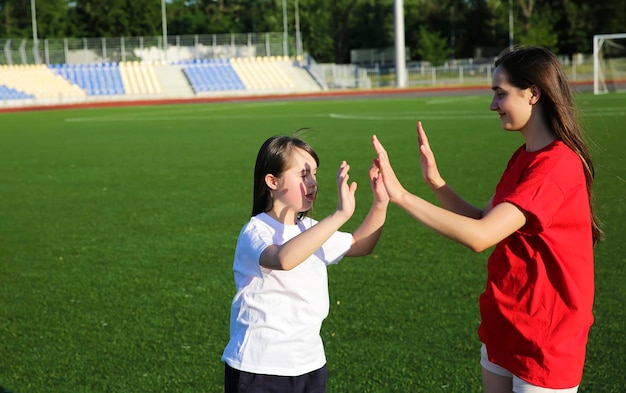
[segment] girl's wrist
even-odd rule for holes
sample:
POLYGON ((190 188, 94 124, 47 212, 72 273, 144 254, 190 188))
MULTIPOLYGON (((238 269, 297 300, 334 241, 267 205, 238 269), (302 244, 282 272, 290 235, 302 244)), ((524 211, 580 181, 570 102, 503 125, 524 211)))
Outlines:
POLYGON ((388 198, 387 200, 374 200, 372 204, 372 208, 376 208, 385 209, 387 208, 390 202, 388 198))
POLYGON ((335 219, 341 220, 342 223, 340 224, 342 225, 349 220, 352 214, 349 214, 342 210, 338 209, 333 213, 332 213, 330 217, 333 218, 337 218, 335 219))

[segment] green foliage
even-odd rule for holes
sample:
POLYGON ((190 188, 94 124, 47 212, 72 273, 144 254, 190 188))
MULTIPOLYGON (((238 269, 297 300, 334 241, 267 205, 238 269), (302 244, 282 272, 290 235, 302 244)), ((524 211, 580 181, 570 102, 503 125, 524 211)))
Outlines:
POLYGON ((76 29, 78 34, 83 37, 158 36, 162 30, 161 15, 161 0, 156 0, 76 0, 74 7, 69 8, 68 12, 77 25, 76 29))
POLYGON ((592 43, 588 36, 588 31, 593 31, 591 18, 587 17, 590 13, 590 5, 586 3, 578 4, 570 0, 563 1, 563 9, 557 10, 563 17, 555 26, 555 30, 559 35, 559 46, 562 53, 575 53, 575 51, 583 53, 591 52, 592 43))
MULTIPOLYGON (((433 201, 432 193, 421 183, 414 122, 422 119, 443 176, 467 199, 482 206, 490 196, 511 152, 522 143, 519 135, 500 131, 497 115, 488 111, 490 94, 487 88, 484 95, 332 100, 199 104, 8 113, 1 114, 0 143, 0 319, 0 385, 14 392, 221 392, 223 369, 220 357, 228 338, 229 306, 234 293, 232 258, 238 231, 250 216, 254 158, 263 139, 278 133, 289 134, 304 126, 312 129, 303 135, 320 154, 319 193, 313 216, 324 217, 336 207, 335 172, 343 158, 351 164, 350 180, 358 182, 356 213, 343 230, 354 230, 372 202, 366 175, 374 153, 369 140, 375 132, 387 148, 398 175, 409 190, 433 201)), ((329 364, 329 392, 480 392, 477 295, 484 289, 486 253, 475 254, 423 228, 397 207, 391 206, 381 241, 371 256, 345 260, 329 269, 331 309, 322 329, 329 364)), ((584 378, 580 393, 623 391, 626 362, 622 350, 626 345, 625 274, 626 189, 624 167, 624 95, 578 96, 596 167, 596 207, 608 236, 596 249, 596 300, 584 378)))
POLYGON ((519 43, 526 44, 540 45, 550 49, 558 53, 558 38, 557 34, 554 30, 554 24, 557 19, 552 11, 548 8, 544 8, 542 11, 533 13, 526 26, 522 26, 517 32, 516 36, 519 43))
MULTIPOLYGON (((423 36, 422 28, 447 44, 445 54, 456 58, 495 55, 508 45, 508 22, 509 0, 438 1, 432 0, 404 0, 406 45, 417 58, 423 36)), ((320 62, 346 63, 350 61, 350 51, 355 49, 387 48, 394 45, 393 0, 298 0, 300 26, 305 50, 320 62)), ((618 32, 623 30, 626 11, 623 0, 609 0, 593 2, 582 0, 565 0, 556 2, 547 0, 525 1, 511 1, 517 42, 541 42, 560 54, 589 53, 592 34, 618 32)), ((41 39, 66 37, 153 37, 162 35, 161 0, 41 0, 36 3, 38 35, 41 39)), ((283 0, 171 0, 166 3, 168 35, 283 32, 283 0)), ((0 0, 0 38, 20 39, 33 37, 30 0, 0 0)), ((292 36, 295 31, 295 0, 287 0, 288 31, 292 36)))
POLYGON ((437 33, 431 32, 424 27, 420 27, 420 38, 419 45, 417 52, 421 59, 429 61, 434 66, 441 66, 449 56, 450 52, 446 40, 437 33))

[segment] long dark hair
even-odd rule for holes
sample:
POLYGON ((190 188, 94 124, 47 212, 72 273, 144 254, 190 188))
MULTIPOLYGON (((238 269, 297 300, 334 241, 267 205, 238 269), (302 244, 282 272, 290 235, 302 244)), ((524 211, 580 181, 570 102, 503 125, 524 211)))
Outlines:
POLYGON ((521 89, 527 89, 533 84, 541 89, 539 104, 542 108, 546 123, 550 125, 558 138, 579 156, 583 165, 586 181, 586 185, 591 211, 593 245, 602 239, 603 234, 599 221, 594 213, 592 201, 592 192, 594 177, 594 168, 580 125, 577 120, 576 110, 570 86, 562 65, 556 56, 546 48, 534 46, 518 46, 511 49, 505 50, 498 58, 495 63, 496 67, 500 66, 506 70, 511 84, 521 89))
MULTIPOLYGON (((259 151, 257 157, 254 172, 253 206, 252 211, 252 216, 271 210, 273 206, 273 202, 271 191, 265 181, 265 175, 271 174, 279 178, 285 170, 289 168, 291 157, 295 149, 302 149, 312 156, 319 168, 319 158, 309 143, 296 137, 288 136, 272 136, 264 142, 259 151)), ((299 217, 306 216, 308 212, 300 212, 299 217)))

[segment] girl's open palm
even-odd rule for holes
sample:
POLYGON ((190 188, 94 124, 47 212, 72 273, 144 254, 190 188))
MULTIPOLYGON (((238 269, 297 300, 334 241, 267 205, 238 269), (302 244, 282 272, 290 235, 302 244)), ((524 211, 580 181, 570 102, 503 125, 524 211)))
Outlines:
POLYGON ((350 218, 354 212, 355 208, 355 192, 357 188, 357 183, 353 182, 348 185, 348 181, 349 177, 348 173, 350 168, 346 161, 342 161, 337 175, 338 197, 338 202, 337 211, 347 216, 345 218, 350 218))
POLYGON ((439 174, 434 155, 429 145, 430 144, 420 121, 417 124, 418 141, 420 153, 420 160, 422 175, 423 179, 427 185, 434 189, 439 188, 445 185, 445 182, 439 174))

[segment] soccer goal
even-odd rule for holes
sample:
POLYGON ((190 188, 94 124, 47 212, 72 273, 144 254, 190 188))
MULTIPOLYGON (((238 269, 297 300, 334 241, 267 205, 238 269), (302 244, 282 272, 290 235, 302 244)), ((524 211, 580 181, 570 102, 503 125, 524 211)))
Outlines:
POLYGON ((594 94, 601 94, 616 91, 626 91, 626 33, 608 34, 594 35, 593 40, 594 82, 594 94))

